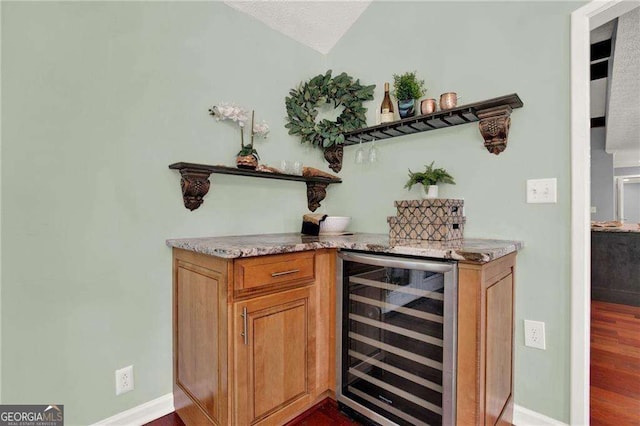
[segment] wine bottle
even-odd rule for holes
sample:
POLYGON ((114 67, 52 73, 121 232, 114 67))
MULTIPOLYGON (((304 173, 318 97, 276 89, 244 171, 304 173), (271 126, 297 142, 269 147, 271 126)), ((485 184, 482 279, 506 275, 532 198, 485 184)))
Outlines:
POLYGON ((380 123, 386 123, 394 121, 394 111, 393 104, 390 97, 389 92, 389 83, 385 81, 384 88, 385 92, 383 100, 381 104, 380 111, 380 123))

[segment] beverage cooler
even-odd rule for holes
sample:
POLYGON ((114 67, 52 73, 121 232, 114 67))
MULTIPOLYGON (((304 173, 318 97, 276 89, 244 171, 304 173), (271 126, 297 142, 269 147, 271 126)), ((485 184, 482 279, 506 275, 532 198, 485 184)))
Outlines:
POLYGON ((457 288, 457 262, 397 256, 375 255, 342 250, 339 254, 337 300, 337 382, 336 397, 341 408, 357 413, 375 423, 383 425, 455 425, 455 384, 457 288))

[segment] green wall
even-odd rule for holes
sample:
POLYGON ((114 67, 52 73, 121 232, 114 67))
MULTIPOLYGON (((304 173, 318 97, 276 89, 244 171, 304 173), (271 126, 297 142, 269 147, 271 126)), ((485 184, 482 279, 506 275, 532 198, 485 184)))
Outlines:
POLYGON ((490 154, 483 146, 477 125, 466 125, 384 141, 376 144, 380 151, 380 163, 372 167, 353 165, 355 148, 347 148, 343 177, 346 184, 334 190, 331 206, 354 217, 353 227, 360 231, 386 232, 385 218, 394 214, 393 201, 418 196, 404 189, 408 167, 415 171, 432 161, 451 172, 458 184, 441 186, 441 196, 464 198, 466 219, 465 236, 524 240, 525 248, 518 256, 516 283, 515 403, 564 422, 569 419, 570 285, 570 111, 569 105, 570 59, 570 12, 579 7, 578 3, 540 2, 374 2, 328 56, 330 67, 346 71, 377 85, 376 102, 369 111, 369 122, 375 122, 374 108, 381 102, 383 81, 392 81, 392 74, 416 70, 428 88, 428 97, 438 98, 442 92, 456 91, 463 104, 517 92, 525 106, 513 111, 508 149, 498 156, 490 154), (558 177, 558 204, 525 204, 526 179, 558 177), (546 322, 547 351, 524 347, 522 322, 525 318, 546 322))
POLYGON ((373 124, 383 82, 396 73, 415 69, 426 80, 431 96, 454 90, 468 103, 517 91, 526 106, 514 112, 508 150, 497 157, 486 152, 475 124, 380 142, 380 164, 366 167, 353 165, 354 148, 346 148, 343 184, 330 187, 322 211, 353 216, 353 230, 387 233, 386 216, 393 214, 393 200, 414 197, 403 188, 408 167, 416 169, 433 160, 453 173, 458 184, 441 188, 444 196, 466 198, 467 236, 525 240, 526 248, 517 259, 516 403, 558 419, 568 421, 569 388, 569 14, 578 4, 537 2, 499 3, 374 3, 326 58, 218 2, 96 2, 34 3, 2 2, 2 151, 1 156, 2 254, 2 403, 63 402, 69 425, 91 423, 171 392, 171 261, 165 238, 297 231, 306 207, 304 184, 215 175, 203 206, 191 213, 182 206, 178 173, 166 167, 176 160, 231 165, 239 144, 238 129, 210 117, 206 109, 221 100, 255 108, 257 117, 272 124, 271 138, 256 145, 264 163, 278 164, 281 159, 300 159, 306 164, 326 169, 319 151, 306 151, 284 130, 284 97, 294 85, 332 67, 379 85, 368 119, 373 124), (558 177, 558 205, 528 205, 523 202, 526 178, 558 177), (523 347, 522 318, 547 322, 547 351, 523 347), (135 365, 135 391, 115 397, 113 370, 130 364, 135 365))
POLYGON ((226 122, 216 122, 208 113, 208 108, 221 100, 255 108, 257 117, 272 124, 271 138, 256 145, 265 163, 298 157, 321 166, 320 154, 306 154, 284 129, 284 97, 293 85, 324 68, 322 56, 219 2, 106 2, 22 3, 2 2, 2 297, 2 395, 4 403, 64 403, 68 425, 86 425, 171 392, 171 250, 164 245, 165 238, 299 230, 301 215, 307 212, 304 183, 284 182, 215 175, 204 205, 193 213, 183 208, 178 173, 167 168, 170 163, 184 161, 231 165, 239 146, 239 130, 226 122), (114 370, 131 364, 135 367, 135 391, 115 397, 114 370))

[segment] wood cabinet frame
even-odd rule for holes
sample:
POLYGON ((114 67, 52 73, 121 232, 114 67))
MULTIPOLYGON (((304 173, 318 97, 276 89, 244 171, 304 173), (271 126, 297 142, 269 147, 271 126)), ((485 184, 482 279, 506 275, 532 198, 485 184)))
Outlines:
MULTIPOLYGON (((325 249, 277 256, 295 266, 297 257, 308 264, 309 253, 313 253, 314 276, 284 282, 281 289, 272 283, 267 283, 255 294, 239 292, 234 279, 234 261, 173 248, 173 327, 174 405, 177 412, 186 425, 281 425, 327 397, 334 397, 335 345, 335 275, 336 249, 325 249), (303 305, 308 319, 306 357, 308 361, 305 393, 296 396, 282 406, 254 419, 242 414, 239 409, 251 383, 238 364, 248 362, 241 333, 243 324, 240 315, 243 307, 249 307, 248 312, 292 307, 303 305)), ((241 263, 247 265, 264 263, 265 257, 241 258, 241 263)))
POLYGON ((458 352, 457 375, 457 400, 456 421, 458 425, 511 425, 513 413, 513 385, 514 289, 515 259, 517 254, 513 253, 484 265, 459 263, 458 304, 458 352))
MULTIPOLYGON (((237 294, 234 278, 234 260, 214 257, 174 248, 173 283, 174 406, 177 413, 187 425, 226 425, 242 426, 246 424, 281 425, 292 419, 326 397, 335 398, 335 372, 336 310, 335 301, 336 249, 322 249, 314 251, 314 279, 293 280, 280 289, 268 282, 257 295, 237 294), (249 385, 238 369, 238 345, 243 344, 239 336, 239 314, 244 305, 263 310, 279 304, 285 307, 305 304, 311 323, 307 338, 307 350, 313 363, 308 365, 307 394, 292 399, 292 403, 259 418, 238 417, 240 390, 249 385)), ((513 406, 514 275, 516 254, 513 253, 486 264, 458 263, 457 370, 456 421, 457 425, 511 425, 513 406)), ((256 257, 257 264, 265 261, 256 257)), ((241 262, 251 262, 249 257, 241 262)))

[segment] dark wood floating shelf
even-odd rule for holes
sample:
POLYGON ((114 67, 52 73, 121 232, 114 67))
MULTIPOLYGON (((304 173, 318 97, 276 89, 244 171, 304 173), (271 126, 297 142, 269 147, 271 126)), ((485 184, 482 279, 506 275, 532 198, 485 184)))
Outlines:
POLYGON ((480 131, 485 141, 485 146, 491 153, 498 154, 506 149, 508 133, 510 124, 510 116, 512 109, 521 108, 524 104, 516 93, 433 113, 426 115, 422 115, 353 131, 344 134, 345 140, 344 145, 352 145, 357 144, 361 141, 366 142, 385 139, 465 124, 480 121, 480 131))
POLYGON ((197 164, 193 163, 180 162, 169 165, 169 169, 179 170, 181 174, 181 185, 185 207, 191 210, 195 210, 202 204, 204 196, 208 193, 210 185, 209 176, 212 174, 221 174, 243 176, 271 179, 306 182, 308 206, 311 211, 315 211, 320 206, 320 202, 326 197, 326 188, 329 184, 340 183, 343 181, 338 178, 332 178, 312 176, 303 176, 287 174, 266 172, 247 169, 241 169, 232 167, 197 164))

